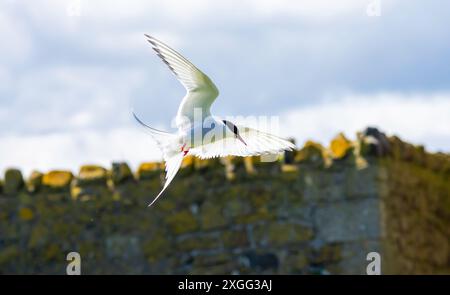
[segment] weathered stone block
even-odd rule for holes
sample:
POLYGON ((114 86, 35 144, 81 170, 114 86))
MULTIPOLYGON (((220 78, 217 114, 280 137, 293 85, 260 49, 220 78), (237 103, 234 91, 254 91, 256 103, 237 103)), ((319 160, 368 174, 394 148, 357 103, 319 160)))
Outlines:
POLYGON ((224 246, 224 247, 229 248, 241 248, 249 246, 249 241, 246 229, 242 228, 244 229, 232 230, 228 230, 224 231, 221 235, 221 239, 224 246))
POLYGON ((307 141, 304 146, 301 150, 297 151, 295 158, 295 161, 298 162, 307 163, 316 166, 324 166, 325 164, 325 148, 319 143, 318 143, 311 141, 307 141))
POLYGON ((34 216, 33 212, 30 208, 24 207, 19 209, 19 215, 20 219, 24 221, 28 221, 32 220, 34 216))
POLYGON ((251 250, 244 253, 239 257, 240 264, 244 269, 252 269, 257 272, 261 272, 263 271, 270 270, 274 273, 279 267, 279 258, 275 253, 251 250))
POLYGON ((331 263, 340 261, 342 258, 342 248, 340 244, 327 244, 322 247, 321 247, 313 253, 313 257, 312 261, 315 263, 322 264, 327 263, 331 263))
POLYGON ((80 167, 80 169, 79 174, 76 180, 77 184, 77 185, 81 186, 91 184, 95 184, 106 185, 107 175, 107 171, 105 168, 95 165, 84 165, 80 167))
POLYGON ((7 169, 5 173, 5 176, 3 189, 5 194, 9 195, 13 194, 17 192, 23 187, 24 183, 23 177, 21 171, 17 169, 7 169))
POLYGON ((267 208, 263 207, 256 209, 256 211, 250 213, 235 217, 235 222, 238 224, 246 224, 259 222, 264 221, 270 221, 275 219, 276 217, 274 213, 269 211, 267 208))
POLYGON ((384 265, 388 262, 384 259, 383 252, 379 241, 375 240, 366 240, 364 241, 358 241, 354 242, 344 243, 339 246, 339 252, 340 259, 335 262, 325 263, 324 265, 326 273, 335 274, 362 275, 366 275, 366 268, 370 261, 367 261, 367 254, 371 252, 376 252, 381 254, 381 273, 383 274, 384 265))
POLYGON ((14 245, 13 246, 9 246, 2 249, 0 249, 0 265, 3 265, 10 262, 16 260, 18 256, 19 258, 20 252, 18 246, 14 245))
POLYGON ((225 208, 223 209, 223 213, 226 217, 231 218, 235 218, 239 216, 245 215, 250 213, 252 208, 249 202, 249 201, 234 197, 228 200, 225 204, 225 208))
POLYGON ((111 174, 111 178, 114 184, 118 184, 120 183, 134 178, 130 168, 127 163, 113 163, 112 166, 111 174))
POLYGON ((288 249, 287 251, 283 251, 279 254, 280 260, 280 265, 279 274, 302 274, 307 273, 307 269, 311 261, 309 256, 311 251, 308 247, 303 247, 299 248, 295 247, 294 249, 288 249))
POLYGON ((381 156, 385 155, 389 153, 391 149, 389 141, 385 134, 381 132, 376 128, 368 127, 361 133, 357 134, 359 145, 360 143, 360 149, 359 151, 361 155, 366 156, 381 156))
POLYGON ((313 238, 313 233, 312 229, 306 226, 300 224, 284 223, 272 223, 267 225, 259 225, 254 228, 253 235, 255 242, 264 245, 269 245, 278 246, 293 243, 303 242, 309 240, 313 238))
POLYGON ((179 251, 195 251, 206 250, 217 249, 221 247, 221 243, 217 234, 203 234, 199 235, 194 235, 181 238, 176 241, 175 246, 179 251))
POLYGON ((148 179, 154 178, 159 176, 161 172, 162 166, 163 168, 162 163, 158 162, 145 162, 147 163, 142 163, 138 168, 137 173, 137 177, 139 180, 148 179))
POLYGON ((52 190, 58 191, 67 190, 69 187, 73 178, 73 174, 69 171, 65 171, 55 170, 56 171, 51 171, 43 175, 42 181, 42 185, 46 188, 52 190))
POLYGON ((48 239, 49 233, 48 228, 42 224, 36 224, 38 225, 34 226, 31 232, 29 241, 28 242, 28 246, 30 249, 38 247, 44 245, 48 239))
POLYGON ((201 210, 201 222, 202 228, 206 230, 215 228, 219 228, 224 226, 227 224, 227 220, 224 217, 222 212, 222 208, 221 204, 215 204, 214 202, 210 201, 206 201, 202 206, 200 210, 201 210))
POLYGON ((369 198, 367 199, 357 200, 349 202, 338 202, 319 206, 316 210, 315 218, 315 222, 318 233, 317 238, 324 241, 329 242, 350 241, 377 238, 381 235, 380 230, 379 201, 376 199, 369 198))
POLYGON ((170 229, 176 234, 180 234, 194 231, 194 230, 198 229, 198 224, 197 220, 190 210, 183 210, 170 215, 169 215, 165 218, 165 222, 169 225, 170 229))
POLYGON ((106 253, 109 258, 131 259, 129 257, 135 257, 140 256, 141 253, 139 245, 139 241, 137 237, 133 236, 125 235, 114 235, 106 239, 106 253))
POLYGON ((27 182, 27 189, 31 192, 35 192, 40 188, 42 184, 43 174, 37 171, 33 171, 30 176, 27 182))

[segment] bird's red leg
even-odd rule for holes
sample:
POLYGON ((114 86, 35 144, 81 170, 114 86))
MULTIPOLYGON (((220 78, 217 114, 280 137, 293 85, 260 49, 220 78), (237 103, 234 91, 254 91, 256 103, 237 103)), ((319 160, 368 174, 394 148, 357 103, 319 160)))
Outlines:
POLYGON ((185 153, 183 155, 183 156, 187 156, 186 155, 189 151, 189 149, 185 150, 184 149, 186 145, 186 143, 182 145, 184 146, 181 147, 181 152, 185 153))

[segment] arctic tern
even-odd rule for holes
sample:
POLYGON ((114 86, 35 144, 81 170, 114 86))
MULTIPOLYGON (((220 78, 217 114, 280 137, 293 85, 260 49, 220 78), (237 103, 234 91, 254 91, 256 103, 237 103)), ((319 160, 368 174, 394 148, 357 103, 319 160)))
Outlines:
POLYGON ((166 176, 166 181, 161 191, 148 206, 152 206, 170 184, 180 167, 185 156, 190 155, 203 159, 228 156, 250 156, 268 154, 276 154, 286 150, 291 150, 295 148, 294 144, 277 136, 248 127, 237 125, 229 121, 211 115, 210 108, 218 95, 219 91, 210 78, 179 53, 164 43, 149 35, 145 35, 153 49, 185 88, 187 92, 180 104, 175 120, 178 130, 175 134, 152 128, 139 119, 133 111, 133 115, 140 124, 147 128, 161 150, 165 164, 166 176))

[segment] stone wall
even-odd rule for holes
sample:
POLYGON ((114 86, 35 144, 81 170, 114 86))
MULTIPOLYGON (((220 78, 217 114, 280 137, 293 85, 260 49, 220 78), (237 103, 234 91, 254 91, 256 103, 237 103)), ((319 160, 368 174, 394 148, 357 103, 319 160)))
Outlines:
POLYGON ((380 165, 383 169, 383 188, 380 195, 381 201, 384 244, 385 271, 391 273, 398 273, 413 274, 417 273, 430 274, 450 274, 450 166, 449 155, 439 154, 426 154, 423 149, 418 149, 393 137, 390 142, 393 149, 393 159, 389 158, 380 160, 380 165))
POLYGON ((0 273, 11 274, 64 274, 67 265, 66 254, 75 250, 81 254, 83 274, 355 274, 365 274, 367 252, 381 253, 383 273, 450 273, 449 251, 450 199, 449 183, 450 161, 448 154, 428 154, 420 147, 414 147, 394 137, 389 138, 371 127, 360 134, 354 143, 339 134, 326 149, 317 143, 308 142, 298 151, 287 154, 277 162, 265 163, 256 158, 229 158, 204 161, 187 157, 180 172, 163 197, 151 209, 146 206, 160 190, 163 179, 162 163, 143 163, 134 174, 125 163, 115 163, 109 170, 96 166, 82 166, 76 177, 69 171, 34 172, 26 181, 19 170, 9 169, 0 185, 0 273))

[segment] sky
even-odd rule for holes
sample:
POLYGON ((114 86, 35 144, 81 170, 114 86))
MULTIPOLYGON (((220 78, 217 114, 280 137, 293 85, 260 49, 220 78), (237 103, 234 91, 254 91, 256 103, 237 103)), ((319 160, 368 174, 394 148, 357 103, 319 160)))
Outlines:
POLYGON ((450 2, 409 0, 323 0, 307 1, 269 0, 209 1, 205 0, 127 1, 48 0, 26 1, 0 0, 0 172, 9 167, 18 167, 28 174, 33 170, 69 169, 76 172, 81 164, 95 164, 110 167, 112 161, 127 161, 135 170, 140 162, 162 159, 157 147, 130 115, 133 109, 148 125, 173 131, 171 123, 185 90, 153 52, 142 34, 147 33, 164 41, 183 54, 212 79, 221 93, 211 109, 218 116, 277 116, 279 120, 279 135, 294 137, 300 147, 306 140, 312 139, 327 145, 337 133, 343 132, 352 140, 357 132, 370 125, 410 142, 423 145, 430 151, 450 152, 450 2))

